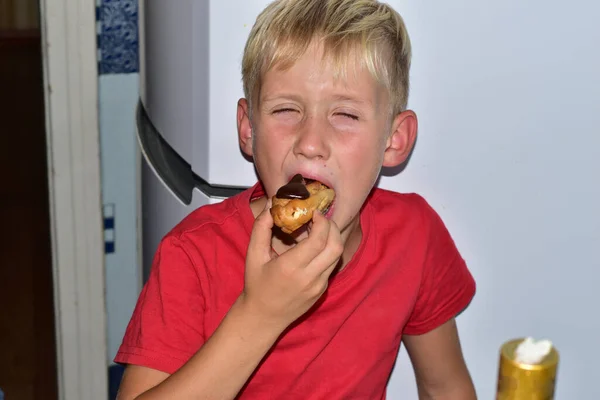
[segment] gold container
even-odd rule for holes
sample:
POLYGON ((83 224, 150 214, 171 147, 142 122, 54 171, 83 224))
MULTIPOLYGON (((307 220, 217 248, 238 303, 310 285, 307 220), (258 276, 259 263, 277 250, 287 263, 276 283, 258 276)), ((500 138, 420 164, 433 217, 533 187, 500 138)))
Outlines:
POLYGON ((500 351, 500 355, 497 393, 496 400, 554 400, 555 386, 559 359, 559 355, 553 345, 550 353, 538 364, 534 365, 523 364, 515 361, 515 352, 517 347, 525 339, 516 339, 504 343, 500 351))

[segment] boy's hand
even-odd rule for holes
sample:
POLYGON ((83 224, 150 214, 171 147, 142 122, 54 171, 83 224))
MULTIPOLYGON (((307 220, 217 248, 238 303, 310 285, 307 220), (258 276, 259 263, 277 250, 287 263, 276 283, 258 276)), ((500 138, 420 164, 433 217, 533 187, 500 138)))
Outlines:
POLYGON ((335 268, 342 254, 343 248, 340 232, 336 224, 316 212, 313 218, 313 224, 308 236, 294 247, 276 258, 271 258, 271 242, 273 222, 270 212, 268 205, 255 221, 246 258, 245 288, 242 294, 242 300, 249 309, 267 323, 273 324, 281 331, 309 310, 327 289, 329 276, 335 268))

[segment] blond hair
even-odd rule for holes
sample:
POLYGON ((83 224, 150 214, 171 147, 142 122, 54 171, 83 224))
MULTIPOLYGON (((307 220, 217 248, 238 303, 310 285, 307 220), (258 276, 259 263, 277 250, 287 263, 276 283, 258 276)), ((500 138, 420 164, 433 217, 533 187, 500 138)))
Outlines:
POLYGON ((360 67, 366 67, 376 81, 388 90, 391 111, 394 115, 406 109, 408 100, 409 84, 409 72, 411 60, 411 44, 404 22, 399 14, 389 5, 373 0, 276 0, 268 5, 259 15, 251 31, 245 47, 242 63, 242 77, 245 96, 249 101, 251 111, 253 102, 258 99, 263 75, 274 66, 284 69, 291 67, 295 61, 301 57, 314 40, 322 40, 324 56, 333 61, 336 76, 346 75, 345 66, 353 54, 360 67))

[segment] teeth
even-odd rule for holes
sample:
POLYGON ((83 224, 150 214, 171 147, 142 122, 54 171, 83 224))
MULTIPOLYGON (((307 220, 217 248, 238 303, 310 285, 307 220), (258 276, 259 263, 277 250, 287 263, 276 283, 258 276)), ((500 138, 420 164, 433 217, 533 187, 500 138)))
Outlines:
POLYGON ((333 203, 332 201, 331 203, 329 203, 324 209, 323 207, 322 214, 326 214, 330 209, 333 203))

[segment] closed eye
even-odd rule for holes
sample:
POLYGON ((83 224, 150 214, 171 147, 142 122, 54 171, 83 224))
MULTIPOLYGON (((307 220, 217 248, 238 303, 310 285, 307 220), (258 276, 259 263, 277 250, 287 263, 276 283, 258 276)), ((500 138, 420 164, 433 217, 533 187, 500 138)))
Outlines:
POLYGON ((339 113, 337 114, 348 118, 349 118, 353 120, 359 120, 359 117, 355 115, 347 113, 339 113))
POLYGON ((297 111, 294 109, 288 108, 284 108, 282 109, 278 109, 273 111, 273 114, 278 114, 288 112, 293 112, 297 111))

